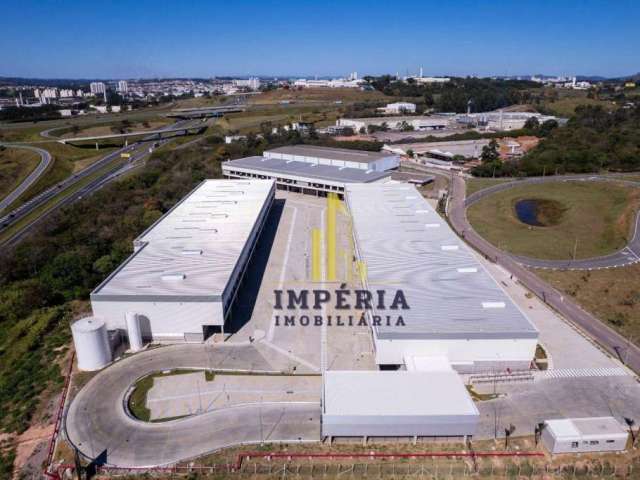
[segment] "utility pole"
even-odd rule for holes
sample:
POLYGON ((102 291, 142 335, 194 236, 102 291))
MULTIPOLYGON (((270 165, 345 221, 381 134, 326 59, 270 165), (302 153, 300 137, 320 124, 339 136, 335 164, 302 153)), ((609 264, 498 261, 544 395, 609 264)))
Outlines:
POLYGON ((262 408, 262 401, 263 399, 262 394, 260 397, 259 410, 260 431, 260 440, 262 446, 264 443, 263 427, 262 408))
POLYGON ((573 259, 575 262, 576 257, 578 242, 578 237, 576 236, 574 246, 573 255, 573 259))

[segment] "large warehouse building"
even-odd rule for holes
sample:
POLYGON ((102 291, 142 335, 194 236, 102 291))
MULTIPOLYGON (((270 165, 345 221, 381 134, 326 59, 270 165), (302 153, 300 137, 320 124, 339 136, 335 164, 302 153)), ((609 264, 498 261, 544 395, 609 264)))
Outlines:
POLYGON ((299 145, 278 148, 264 152, 262 157, 257 156, 238 159, 225 162, 222 167, 223 173, 227 178, 255 178, 276 180, 278 189, 323 196, 332 191, 342 197, 346 185, 352 183, 365 183, 386 182, 391 178, 391 170, 399 167, 399 157, 396 153, 366 151, 299 145))
POLYGON ((136 315, 143 338, 158 341, 201 341, 209 334, 224 331, 224 325, 243 275, 274 199, 275 187, 273 180, 206 180, 195 189, 134 241, 134 253, 100 285, 91 293, 91 302, 94 315, 105 322, 108 330, 127 330, 127 316, 136 315))
MULTIPOLYGON (((346 189, 346 202, 353 218, 353 231, 357 257, 365 264, 363 280, 368 291, 403 291, 410 309, 400 311, 404 324, 372 325, 376 362, 380 366, 403 366, 411 356, 444 357, 459 372, 491 371, 529 368, 537 345, 538 331, 477 260, 470 250, 413 186, 394 182, 383 184, 351 184, 346 189)), ((376 315, 384 317, 389 311, 368 311, 371 320, 376 315)))

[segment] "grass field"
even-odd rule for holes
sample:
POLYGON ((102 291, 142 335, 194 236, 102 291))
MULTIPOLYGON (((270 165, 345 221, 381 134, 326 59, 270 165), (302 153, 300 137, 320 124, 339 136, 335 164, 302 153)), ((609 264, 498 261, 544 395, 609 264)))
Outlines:
POLYGON ((47 170, 34 185, 30 188, 8 208, 13 209, 53 185, 63 180, 81 168, 115 150, 115 147, 101 148, 98 152, 93 148, 82 148, 56 143, 46 143, 38 146, 47 150, 53 156, 53 161, 47 170))
POLYGON ((548 101, 544 103, 544 107, 549 110, 554 114, 561 117, 570 117, 575 113, 575 109, 579 106, 586 105, 601 106, 608 110, 612 110, 617 107, 610 101, 587 98, 587 91, 569 90, 556 90, 555 92, 560 94, 558 99, 554 101, 548 101))
POLYGON ((477 232, 498 247, 518 255, 549 259, 567 259, 572 258, 577 239, 576 258, 587 258, 610 253, 619 249, 628 243, 635 214, 640 206, 640 189, 624 187, 614 182, 554 182, 549 184, 519 186, 490 196, 471 206, 467 212, 469 220, 477 232), (544 199, 559 202, 565 210, 554 226, 536 227, 527 225, 516 218, 514 204, 520 199, 544 199))
POLYGON ((36 168, 40 161, 40 156, 36 153, 28 150, 12 148, 5 148, 0 151, 0 200, 12 191, 36 168))
POLYGON ((485 188, 498 184, 506 182, 516 180, 513 178, 470 178, 466 180, 466 195, 467 197, 476 192, 485 188))
POLYGON ((348 88, 309 88, 298 90, 293 89, 287 90, 281 89, 265 92, 259 95, 251 96, 248 101, 253 104, 276 104, 282 101, 287 101, 299 103, 329 103, 340 101, 344 103, 363 102, 380 102, 389 100, 389 98, 380 92, 376 91, 363 91, 358 89, 348 88))
MULTIPOLYGON (((81 180, 63 190, 43 204, 38 207, 5 230, 0 235, 0 242, 8 240, 11 236, 37 218, 41 216, 53 208, 59 203, 70 196, 74 194, 94 180, 108 171, 114 168, 114 162, 111 162, 81 180)), ((125 162, 116 159, 118 165, 125 162)))
MULTIPOLYGON (((59 136, 62 138, 71 138, 81 136, 89 136, 110 135, 116 133, 120 133, 118 128, 123 128, 126 132, 143 131, 158 129, 175 122, 167 118, 159 118, 136 122, 131 122, 127 125, 123 125, 121 121, 111 123, 83 126, 79 126, 77 130, 65 131, 70 129, 68 128, 61 129, 59 136)), ((52 134, 57 136, 59 133, 54 130, 52 134)))
POLYGON ((587 271, 564 271, 536 270, 536 274, 548 282, 556 288, 570 296, 585 309, 619 332, 632 342, 636 344, 640 343, 640 265, 636 264, 628 267, 587 271))
POLYGON ((329 110, 325 108, 306 106, 291 106, 287 107, 271 107, 230 114, 219 120, 218 125, 225 130, 237 131, 241 133, 259 132, 262 124, 267 123, 271 123, 273 127, 284 125, 297 121, 314 122, 321 126, 325 123, 334 123, 337 116, 337 109, 329 110))

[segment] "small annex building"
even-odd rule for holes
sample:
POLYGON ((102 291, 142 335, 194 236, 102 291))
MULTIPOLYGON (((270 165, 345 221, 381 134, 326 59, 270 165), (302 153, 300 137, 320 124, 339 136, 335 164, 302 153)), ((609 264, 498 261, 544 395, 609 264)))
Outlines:
POLYGON ((587 418, 554 419, 545 421, 541 437, 543 443, 550 453, 567 453, 613 451, 621 451, 626 448, 629 432, 613 417, 593 417, 587 418))

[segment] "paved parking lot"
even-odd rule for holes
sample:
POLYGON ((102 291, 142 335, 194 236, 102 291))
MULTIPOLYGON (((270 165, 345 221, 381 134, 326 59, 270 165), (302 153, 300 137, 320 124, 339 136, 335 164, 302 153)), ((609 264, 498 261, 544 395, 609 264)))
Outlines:
POLYGON ((291 402, 317 402, 320 396, 321 380, 319 376, 238 375, 216 374, 211 380, 207 380, 205 371, 154 378, 154 386, 147 393, 147 406, 151 413, 151 420, 198 414, 239 405, 256 404, 284 401, 291 402))
MULTIPOLYGON (((278 191, 277 198, 279 202, 277 209, 271 216, 280 223, 270 240, 269 233, 261 238, 254 256, 255 268, 249 267, 247 283, 255 287, 257 294, 253 300, 253 308, 250 315, 244 315, 237 325, 227 343, 259 342, 277 352, 303 364, 318 372, 324 369, 375 369, 370 333, 367 327, 328 326, 302 325, 298 322, 293 326, 284 326, 283 315, 295 315, 298 320, 302 315, 341 316, 344 320, 351 315, 355 319, 359 318, 359 312, 351 310, 337 312, 330 306, 323 310, 274 310, 274 290, 334 289, 345 283, 347 288, 357 288, 351 255, 351 235, 349 217, 343 212, 339 212, 337 226, 338 276, 340 283, 311 283, 311 245, 312 229, 317 228, 324 230, 326 226, 325 218, 327 199, 278 191), (261 283, 257 284, 254 279, 261 276, 261 283), (276 321, 276 315, 280 315, 280 322, 276 321)), ((251 289, 244 289, 243 295, 251 295, 251 289)), ((239 304, 248 303, 245 299, 240 298, 239 304)))

